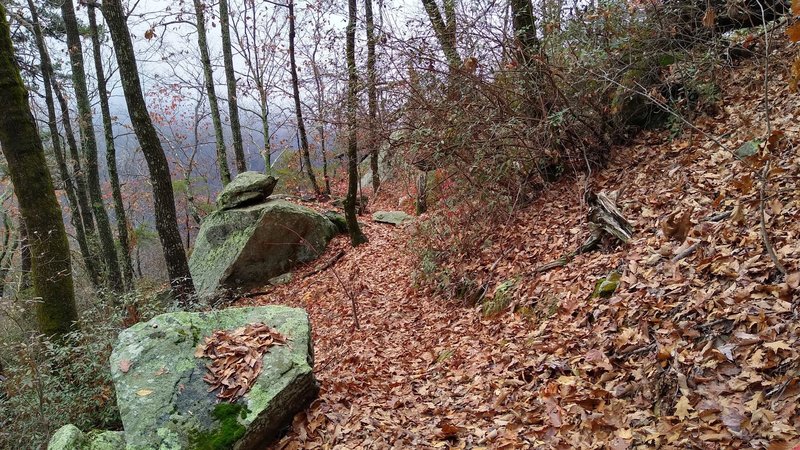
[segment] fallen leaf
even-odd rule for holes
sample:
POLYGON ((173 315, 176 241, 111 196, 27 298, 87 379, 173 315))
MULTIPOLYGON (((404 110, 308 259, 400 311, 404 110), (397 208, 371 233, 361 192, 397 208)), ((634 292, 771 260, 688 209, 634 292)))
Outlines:
POLYGON ((675 409, 675 415, 682 421, 686 419, 690 414, 690 410, 693 409, 690 404, 689 400, 687 396, 683 395, 676 404, 675 409))
POLYGON ((121 359, 118 366, 120 371, 123 373, 127 373, 130 369, 132 364, 131 360, 127 359, 121 359))

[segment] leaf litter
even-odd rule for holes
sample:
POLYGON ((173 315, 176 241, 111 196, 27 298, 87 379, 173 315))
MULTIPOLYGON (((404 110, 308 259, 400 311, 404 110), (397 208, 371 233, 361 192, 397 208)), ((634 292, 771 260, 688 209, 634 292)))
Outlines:
MULTIPOLYGON (((490 246, 466 259, 460 269, 473 274, 478 285, 498 286, 507 279, 519 279, 510 308, 492 317, 484 317, 479 305, 470 308, 415 283, 419 260, 407 249, 412 228, 396 229, 366 222, 369 243, 352 250, 345 237, 336 237, 322 258, 345 250, 345 256, 328 270, 305 277, 314 265, 299 270, 292 282, 241 303, 294 305, 308 309, 314 328, 315 370, 321 385, 320 397, 305 411, 298 414, 288 434, 272 447, 280 449, 356 448, 715 449, 795 450, 800 442, 800 185, 799 96, 788 93, 789 73, 777 69, 770 83, 772 128, 785 133, 781 145, 759 147, 758 154, 741 160, 731 150, 766 134, 760 68, 746 65, 724 79, 722 109, 694 121, 700 131, 722 138, 725 150, 701 133, 671 139, 666 132, 644 132, 630 146, 615 148, 608 167, 587 180, 596 191, 622 189, 618 206, 634 223, 635 235, 628 243, 577 256, 566 266, 538 275, 535 268, 579 246, 588 236, 582 184, 569 179, 556 184, 510 223, 496 226, 490 246), (772 243, 788 274, 783 278, 766 253, 759 229, 759 174, 767 157, 772 161, 764 214, 772 243), (620 285, 610 298, 591 297, 596 281, 612 270, 620 272, 620 285), (361 328, 352 327, 350 296, 356 299, 361 328)), ((785 48, 776 56, 788 62, 790 51, 785 48)))

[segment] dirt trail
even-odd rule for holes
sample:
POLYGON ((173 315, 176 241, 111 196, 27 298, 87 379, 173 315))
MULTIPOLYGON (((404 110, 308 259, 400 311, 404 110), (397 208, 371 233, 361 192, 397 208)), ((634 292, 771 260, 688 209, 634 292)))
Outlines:
MULTIPOLYGON (((288 285, 280 286, 271 294, 251 300, 258 304, 278 303, 304 307, 309 311, 314 327, 317 375, 322 387, 321 396, 305 417, 299 416, 293 431, 277 448, 296 448, 303 443, 329 445, 340 444, 347 448, 427 447, 445 443, 459 434, 469 433, 468 443, 477 444, 497 437, 497 425, 512 421, 511 411, 505 418, 491 407, 496 387, 523 383, 507 368, 518 355, 504 356, 490 349, 508 347, 498 342, 506 334, 525 331, 522 322, 502 323, 481 321, 476 313, 453 304, 415 295, 409 275, 414 271, 412 256, 407 253, 407 237, 405 232, 386 225, 369 224, 365 227, 370 243, 350 251, 330 270, 288 285), (342 284, 356 294, 361 329, 354 330, 350 301, 344 293, 342 284), (472 424, 462 429, 457 424, 466 422, 472 424)), ((319 261, 324 261, 348 245, 346 238, 338 238, 319 261)))

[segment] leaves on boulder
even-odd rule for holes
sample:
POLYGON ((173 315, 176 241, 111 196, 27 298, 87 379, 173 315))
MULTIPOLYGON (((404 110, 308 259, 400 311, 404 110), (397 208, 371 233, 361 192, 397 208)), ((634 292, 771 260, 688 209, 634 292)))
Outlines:
POLYGON ((208 392, 218 390, 217 397, 233 402, 247 393, 263 369, 263 356, 275 345, 285 344, 287 339, 277 331, 263 323, 255 323, 246 325, 231 331, 225 330, 218 330, 208 337, 197 348, 195 354, 197 358, 203 357, 211 359, 211 363, 206 366, 208 371, 203 380, 210 385, 208 392))

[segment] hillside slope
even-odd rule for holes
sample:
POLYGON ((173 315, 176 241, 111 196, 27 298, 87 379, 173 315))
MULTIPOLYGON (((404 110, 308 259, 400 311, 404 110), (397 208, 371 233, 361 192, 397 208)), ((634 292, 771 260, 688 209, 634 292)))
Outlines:
MULTIPOLYGON (((763 65, 754 60, 725 74, 720 115, 696 119, 696 130, 671 140, 667 132, 644 133, 630 146, 615 149, 610 166, 586 180, 564 180, 519 214, 514 222, 498 228, 490 246, 473 260, 471 270, 497 282, 516 279, 511 308, 486 319, 479 310, 426 294, 413 283, 418 261, 408 249, 410 228, 400 230, 367 222, 368 244, 352 250, 343 238, 336 239, 322 261, 344 250, 346 255, 328 270, 305 277, 313 265, 296 273, 292 282, 240 303, 280 303, 307 307, 314 323, 317 373, 323 390, 309 411, 296 417, 292 430, 275 448, 715 448, 791 449, 800 443, 800 194, 800 95, 788 92, 788 69, 776 65, 769 82, 771 144, 761 146, 757 155, 741 160, 734 153, 747 141, 768 136, 763 98, 763 65), (619 191, 619 207, 635 226, 634 238, 625 246, 609 245, 577 257, 566 266, 540 274, 534 269, 578 247, 588 236, 583 192, 587 183, 595 191, 619 191), (609 299, 591 297, 596 281, 614 269, 621 274, 620 286, 609 299), (787 275, 783 276, 765 250, 760 221, 762 203, 767 235, 787 275), (680 231, 663 224, 687 214, 690 219, 680 231), (352 300, 357 304, 360 328, 353 328, 352 300), (772 167, 765 186, 761 174, 768 158, 772 167), (664 235, 689 233, 683 242, 664 235)), ((794 50, 783 46, 771 58, 786 62, 794 50)))

